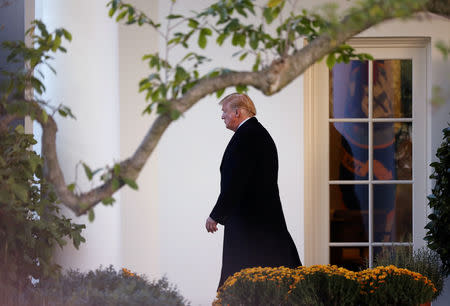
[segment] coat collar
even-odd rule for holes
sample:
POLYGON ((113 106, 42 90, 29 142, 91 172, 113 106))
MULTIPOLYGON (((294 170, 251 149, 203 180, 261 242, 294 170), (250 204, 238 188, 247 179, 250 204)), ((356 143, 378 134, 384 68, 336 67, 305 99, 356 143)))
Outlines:
POLYGON ((236 133, 239 129, 240 128, 248 123, 249 124, 254 123, 252 122, 257 122, 257 121, 256 117, 252 116, 254 117, 250 117, 246 119, 242 122, 241 123, 238 127, 236 131, 236 133))

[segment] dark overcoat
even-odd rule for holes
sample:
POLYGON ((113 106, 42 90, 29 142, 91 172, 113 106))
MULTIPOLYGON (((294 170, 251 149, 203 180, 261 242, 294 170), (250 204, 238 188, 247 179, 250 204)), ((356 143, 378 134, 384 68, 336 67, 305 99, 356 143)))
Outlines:
POLYGON ((225 226, 221 277, 219 287, 223 284, 227 277, 244 268, 253 267, 276 267, 280 266, 295 267, 302 265, 294 243, 288 231, 282 209, 277 182, 278 178, 278 158, 275 143, 265 128, 260 124, 256 118, 252 117, 242 124, 237 130, 230 141, 225 151, 220 168, 221 176, 221 190, 217 202, 210 215, 213 220, 225 226))

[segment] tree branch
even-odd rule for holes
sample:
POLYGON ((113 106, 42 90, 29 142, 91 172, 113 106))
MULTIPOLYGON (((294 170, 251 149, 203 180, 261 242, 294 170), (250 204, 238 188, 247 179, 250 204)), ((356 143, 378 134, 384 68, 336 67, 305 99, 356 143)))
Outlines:
MULTIPOLYGON (((392 11, 395 11, 387 5, 383 8, 383 16, 369 17, 359 24, 350 16, 344 19, 332 32, 324 33, 309 44, 291 55, 278 58, 269 66, 258 72, 240 71, 223 74, 216 77, 202 79, 181 97, 175 100, 170 101, 173 108, 183 113, 204 97, 217 91, 231 86, 244 85, 252 86, 267 95, 272 95, 280 91, 300 75, 310 66, 350 38, 376 24, 388 19, 394 18, 392 11)), ((57 127, 53 118, 49 116, 47 121, 37 118, 43 128, 42 145, 44 158, 48 171, 45 176, 55 186, 55 190, 61 201, 78 215, 85 213, 103 199, 110 197, 114 192, 111 178, 99 186, 86 193, 76 194, 67 188, 57 157, 55 143, 57 127)), ((163 134, 172 121, 171 117, 167 114, 161 114, 157 118, 132 156, 120 163, 120 177, 136 179, 161 138, 163 134)), ((35 107, 40 108, 39 103, 32 102, 35 107)), ((121 180, 119 188, 125 184, 121 180)), ((412 11, 418 11, 423 8, 418 8, 412 11)), ((360 11, 355 13, 365 13, 360 11)))
POLYGON ((3 116, 0 116, 0 132, 4 132, 8 130, 10 124, 15 120, 21 118, 20 116, 12 114, 7 114, 3 116))

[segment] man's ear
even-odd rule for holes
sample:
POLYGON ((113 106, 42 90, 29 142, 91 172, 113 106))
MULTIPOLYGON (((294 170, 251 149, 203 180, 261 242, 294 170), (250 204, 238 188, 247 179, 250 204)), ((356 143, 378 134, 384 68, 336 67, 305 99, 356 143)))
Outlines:
POLYGON ((240 112, 239 114, 239 108, 236 108, 235 111, 235 117, 239 117, 240 112))

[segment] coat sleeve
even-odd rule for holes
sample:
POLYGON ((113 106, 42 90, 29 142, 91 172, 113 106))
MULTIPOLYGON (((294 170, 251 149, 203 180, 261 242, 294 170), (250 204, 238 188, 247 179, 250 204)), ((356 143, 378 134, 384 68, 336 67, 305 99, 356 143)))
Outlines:
POLYGON ((252 153, 254 147, 249 139, 245 140, 245 137, 241 137, 230 149, 230 151, 223 163, 221 171, 221 190, 217 201, 210 215, 212 219, 221 224, 224 225, 227 218, 242 198, 247 186, 255 165, 255 157, 252 153))

